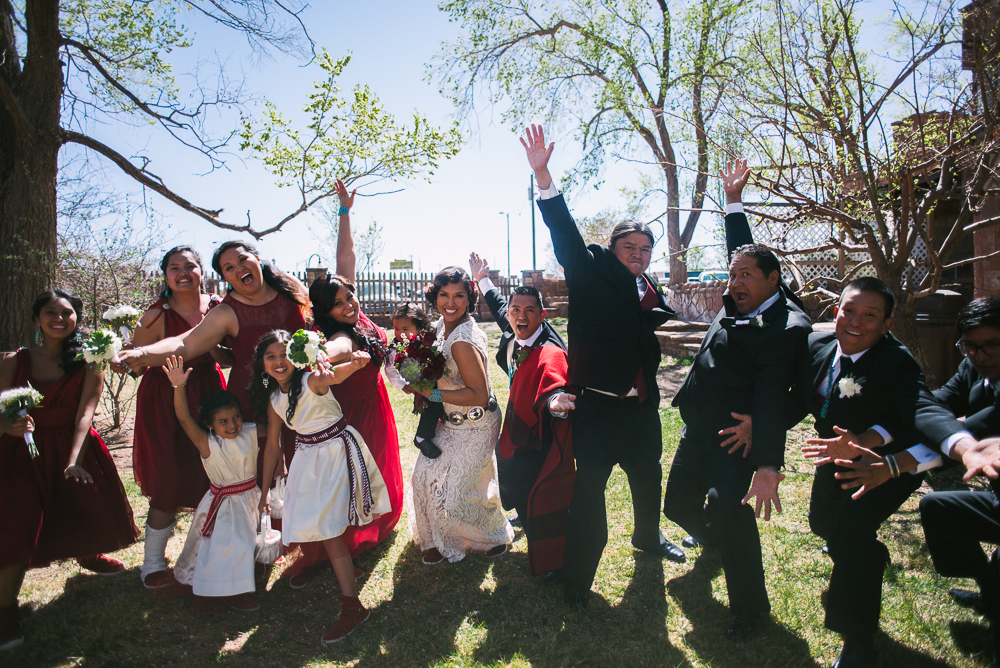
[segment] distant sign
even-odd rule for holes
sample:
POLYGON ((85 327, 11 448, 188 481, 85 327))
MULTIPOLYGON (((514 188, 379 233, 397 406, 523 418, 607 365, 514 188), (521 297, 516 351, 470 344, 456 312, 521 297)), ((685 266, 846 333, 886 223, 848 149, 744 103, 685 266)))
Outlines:
POLYGON ((390 271, 413 271, 413 262, 410 260, 394 260, 390 262, 390 271))

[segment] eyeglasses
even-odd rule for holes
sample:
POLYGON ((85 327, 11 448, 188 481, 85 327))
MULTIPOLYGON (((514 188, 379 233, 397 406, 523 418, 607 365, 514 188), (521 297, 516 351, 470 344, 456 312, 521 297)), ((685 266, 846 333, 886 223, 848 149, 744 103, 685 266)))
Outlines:
POLYGON ((962 339, 956 342, 956 347, 963 356, 969 356, 973 354, 984 354, 990 357, 1000 356, 1000 342, 994 341, 979 345, 973 344, 962 339))

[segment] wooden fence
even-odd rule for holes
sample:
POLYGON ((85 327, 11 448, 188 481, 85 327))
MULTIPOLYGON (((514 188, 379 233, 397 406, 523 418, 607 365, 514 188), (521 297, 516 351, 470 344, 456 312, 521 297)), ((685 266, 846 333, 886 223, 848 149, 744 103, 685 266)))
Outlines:
MULTIPOLYGON (((426 302, 424 295, 427 287, 433 278, 434 273, 392 272, 372 272, 357 275, 355 282, 357 298, 365 314, 382 327, 391 327, 391 314, 400 305, 407 302, 415 302, 429 314, 431 305, 426 302)), ((225 296, 229 285, 217 274, 210 272, 203 279, 203 290, 225 296)), ((508 299, 512 290, 521 284, 520 277, 502 277, 492 276, 491 280, 500 292, 508 299)), ((164 287, 159 272, 149 272, 147 277, 151 286, 150 301, 156 298, 164 287)), ((288 272, 307 286, 325 270, 308 269, 304 271, 288 272)), ((479 299, 475 316, 479 320, 491 320, 490 312, 483 299, 479 299)))

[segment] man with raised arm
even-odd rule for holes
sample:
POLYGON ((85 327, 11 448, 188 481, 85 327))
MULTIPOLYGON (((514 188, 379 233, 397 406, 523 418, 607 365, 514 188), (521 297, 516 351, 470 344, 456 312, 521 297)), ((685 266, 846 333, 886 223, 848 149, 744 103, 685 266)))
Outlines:
POLYGON ((556 258, 563 267, 569 291, 569 380, 576 392, 573 444, 577 470, 565 549, 565 599, 569 604, 585 605, 608 537, 605 498, 606 483, 616 463, 626 472, 632 496, 635 523, 631 541, 634 547, 683 563, 684 553, 664 538, 659 527, 659 505, 662 476, 660 461, 662 450, 657 371, 661 356, 655 329, 675 315, 664 299, 657 281, 647 273, 655 240, 647 225, 633 221, 617 224, 607 247, 586 244, 547 168, 554 144, 546 145, 542 128, 532 125, 521 140, 539 186, 542 220, 549 229, 556 258))
POLYGON ((764 520, 769 519, 772 502, 780 513, 778 490, 784 458, 788 393, 806 348, 811 325, 794 294, 782 283, 779 261, 769 249, 753 243, 739 197, 750 175, 743 162, 722 175, 727 199, 727 245, 731 258, 728 288, 723 297, 724 307, 712 324, 686 378, 673 401, 685 423, 671 468, 664 497, 664 514, 690 533, 692 542, 720 548, 733 617, 727 635, 732 640, 742 640, 758 634, 770 612, 756 519, 764 507, 764 520), (752 448, 739 455, 739 420, 749 414, 753 423, 752 448), (756 510, 746 503, 756 496, 756 510))
POLYGON ((546 319, 541 294, 533 286, 519 286, 513 290, 509 302, 491 283, 487 261, 473 252, 470 256, 470 270, 502 332, 496 359, 510 380, 510 393, 498 448, 498 473, 502 504, 507 509, 516 508, 527 538, 529 567, 531 575, 546 574, 546 584, 556 584, 563 566, 564 544, 575 475, 570 414, 576 398, 569 390, 568 356, 561 337, 546 319))

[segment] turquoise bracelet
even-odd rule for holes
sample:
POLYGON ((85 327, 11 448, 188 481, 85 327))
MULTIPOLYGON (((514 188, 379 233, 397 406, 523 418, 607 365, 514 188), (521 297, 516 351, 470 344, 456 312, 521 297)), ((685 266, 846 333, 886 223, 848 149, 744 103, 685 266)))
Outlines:
POLYGON ((338 216, 341 216, 349 213, 349 208, 345 206, 341 205, 338 212, 338 216))

